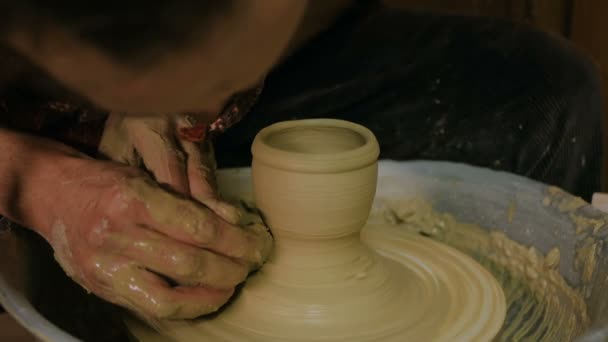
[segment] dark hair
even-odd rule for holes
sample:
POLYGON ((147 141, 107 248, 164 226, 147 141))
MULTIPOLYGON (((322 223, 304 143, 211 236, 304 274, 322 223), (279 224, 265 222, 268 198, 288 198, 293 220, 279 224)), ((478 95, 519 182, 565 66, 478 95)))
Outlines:
POLYGON ((125 0, 121 1, 113 0, 106 1, 94 0, 60 0, 56 1, 36 0, 14 0, 0 1, 0 30, 4 32, 23 27, 39 32, 49 25, 59 25, 73 33, 79 38, 96 46, 118 61, 129 64, 142 64, 162 54, 164 50, 183 47, 196 35, 200 35, 212 19, 229 14, 236 0, 125 0))

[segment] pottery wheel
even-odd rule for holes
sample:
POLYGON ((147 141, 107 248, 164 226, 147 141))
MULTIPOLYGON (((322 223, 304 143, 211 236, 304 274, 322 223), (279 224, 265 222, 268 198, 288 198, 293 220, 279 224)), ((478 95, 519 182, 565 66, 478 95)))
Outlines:
MULTIPOLYGON (((504 295, 497 280, 473 259, 447 246, 389 225, 369 225, 365 227, 376 190, 379 146, 372 132, 362 126, 339 120, 319 119, 283 122, 265 128, 257 135, 253 144, 252 180, 256 203, 275 239, 273 254, 260 270, 250 278, 231 304, 215 316, 188 322, 160 322, 155 326, 163 335, 178 341, 429 341, 490 341, 499 331, 505 318, 506 306, 504 295)), ((142 341, 160 341, 159 335, 139 325, 131 324, 131 332, 142 341)))
MULTIPOLYGON (((492 339, 503 325, 506 309, 505 300, 499 284, 490 273, 468 256, 446 245, 390 225, 369 225, 362 230, 361 237, 364 243, 376 251, 389 276, 402 287, 393 287, 380 281, 373 285, 384 290, 379 301, 375 295, 374 303, 365 303, 367 298, 358 293, 361 289, 356 283, 366 278, 365 271, 351 275, 351 279, 334 287, 329 283, 324 287, 310 288, 299 286, 295 283, 278 283, 271 281, 274 264, 272 260, 257 274, 250 279, 235 302, 215 318, 188 322, 165 322, 159 327, 166 338, 141 323, 131 321, 128 326, 137 339, 143 342, 176 340, 181 341, 355 341, 371 340, 386 341, 487 341, 492 339), (298 305, 290 307, 290 297, 279 298, 282 293, 297 293, 299 297, 309 298, 309 303, 305 308, 298 305), (362 304, 370 308, 362 312, 352 312, 362 304), (260 281, 265 272, 267 280, 260 281), (335 325, 342 325, 344 329, 337 329, 335 325)), ((363 263, 379 261, 358 260, 363 263)))

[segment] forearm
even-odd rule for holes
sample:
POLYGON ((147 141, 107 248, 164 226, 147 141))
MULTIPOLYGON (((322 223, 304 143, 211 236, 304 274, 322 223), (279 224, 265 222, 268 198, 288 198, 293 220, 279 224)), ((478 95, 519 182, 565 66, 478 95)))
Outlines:
POLYGON ((46 237, 52 220, 44 219, 39 214, 41 209, 56 205, 55 201, 57 185, 61 183, 72 170, 78 170, 78 163, 82 163, 86 157, 72 148, 57 142, 4 129, 0 129, 0 148, 2 152, 0 159, 0 214, 16 222, 34 229, 46 237))

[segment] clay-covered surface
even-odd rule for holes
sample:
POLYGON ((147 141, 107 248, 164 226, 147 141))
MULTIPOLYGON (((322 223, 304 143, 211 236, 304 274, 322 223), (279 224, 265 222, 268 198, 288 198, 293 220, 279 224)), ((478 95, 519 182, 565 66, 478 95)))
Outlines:
MULTIPOLYGON (((447 222, 479 232, 477 244, 440 227, 419 227, 419 233, 443 241, 472 255, 491 271, 502 282, 511 281, 511 285, 522 289, 516 297, 506 298, 510 304, 507 322, 499 339, 536 337, 540 340, 550 340, 550 336, 566 336, 586 331, 590 340, 602 340, 602 329, 607 323, 600 317, 608 317, 607 274, 608 253, 605 245, 608 217, 581 200, 554 188, 514 175, 450 163, 436 162, 415 162, 401 163, 380 161, 378 191, 372 218, 403 225, 404 229, 415 229, 416 222, 409 221, 396 207, 412 208, 420 204, 430 210, 426 218, 440 218, 447 222), (542 302, 543 296, 535 297, 536 282, 527 280, 544 278, 553 280, 546 281, 558 294, 543 307, 527 300, 535 298, 542 302), (538 325, 527 324, 525 331, 513 325, 538 319, 546 328, 539 332, 538 325), (510 263, 500 256, 508 256, 507 249, 525 259, 510 263), (494 253, 492 258, 483 254, 484 248, 494 253), (525 308, 530 312, 516 320, 525 308), (564 314, 551 321, 557 311, 564 314), (564 305, 572 306, 573 310, 564 310, 564 305), (567 291, 558 292, 566 284, 567 291), (535 314, 538 307, 546 308, 535 314), (533 271, 540 271, 535 279, 533 271)), ((17 228, 0 234, 0 301, 6 309, 27 325, 36 335, 46 340, 65 340, 62 329, 89 342, 127 339, 120 322, 121 312, 87 294, 62 275, 48 249, 40 248, 44 243, 17 228), (49 325, 45 318, 50 318, 56 326, 49 325)), ((220 186, 228 197, 252 199, 249 168, 220 171, 220 186)))

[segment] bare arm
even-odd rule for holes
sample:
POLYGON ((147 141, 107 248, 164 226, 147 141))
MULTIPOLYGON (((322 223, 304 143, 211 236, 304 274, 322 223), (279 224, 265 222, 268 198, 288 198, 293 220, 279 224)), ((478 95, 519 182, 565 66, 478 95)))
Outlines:
POLYGON ((62 182, 62 178, 67 177, 70 169, 78 169, 80 163, 89 158, 77 151, 62 144, 49 140, 0 128, 0 145, 2 149, 2 156, 0 160, 0 190, 0 213, 14 221, 26 226, 35 227, 41 235, 47 236, 50 229, 48 221, 40 218, 37 214, 40 208, 46 206, 53 206, 53 198, 58 194, 44 194, 53 183, 62 182))

